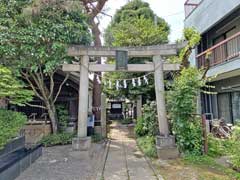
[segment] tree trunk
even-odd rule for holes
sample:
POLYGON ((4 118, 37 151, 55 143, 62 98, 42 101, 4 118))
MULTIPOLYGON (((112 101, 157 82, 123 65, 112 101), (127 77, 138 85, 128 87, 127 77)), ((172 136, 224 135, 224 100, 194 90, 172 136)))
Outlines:
POLYGON ((56 134, 58 131, 58 120, 56 114, 56 109, 54 104, 50 105, 51 104, 47 101, 45 101, 45 102, 47 109, 50 120, 51 121, 52 129, 53 134, 56 134))
MULTIPOLYGON (((93 86, 93 107, 101 107, 101 86, 98 82, 97 79, 97 75, 94 75, 93 86)), ((101 35, 98 25, 93 21, 95 20, 91 20, 92 29, 92 33, 93 33, 95 39, 94 40, 94 45, 100 47, 98 46, 102 46, 102 43, 100 37, 100 33, 101 35)), ((99 108, 93 108, 93 112, 96 120, 100 120, 101 118, 101 111, 98 111, 99 108)), ((98 64, 101 64, 101 58, 99 57, 97 58, 96 59, 98 64)), ((102 74, 100 73, 96 73, 100 75, 102 74)))
MULTIPOLYGON (((99 22, 97 23, 95 22, 95 18, 99 20, 97 17, 99 13, 100 15, 102 11, 107 0, 99 0, 95 2, 97 2, 95 5, 92 3, 96 1, 86 0, 82 0, 84 6, 86 11, 89 15, 90 19, 89 18, 89 22, 91 26, 92 33, 94 37, 94 45, 97 46, 101 46, 102 44, 100 36, 101 33, 98 26, 99 26, 99 22)), ((93 82, 93 107, 100 107, 101 105, 101 86, 98 82, 97 80, 97 76, 95 74, 93 82)), ((96 110, 100 108, 94 108, 93 110, 96 120, 100 120, 101 118, 101 112, 96 110)), ((101 64, 101 58, 97 58, 97 63, 101 64)), ((99 75, 101 74, 100 72, 99 75)))

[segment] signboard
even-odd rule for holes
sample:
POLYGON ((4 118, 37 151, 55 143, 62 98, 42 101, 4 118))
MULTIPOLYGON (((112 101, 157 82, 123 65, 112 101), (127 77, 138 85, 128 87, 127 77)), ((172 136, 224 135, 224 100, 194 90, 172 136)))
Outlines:
POLYGON ((112 109, 121 109, 121 104, 119 103, 116 103, 112 104, 112 109))
POLYGON ((118 50, 116 52, 116 70, 120 70, 124 69, 127 70, 128 60, 128 51, 118 50))
POLYGON ((89 115, 88 118, 87 126, 90 127, 94 127, 95 118, 94 115, 89 115))

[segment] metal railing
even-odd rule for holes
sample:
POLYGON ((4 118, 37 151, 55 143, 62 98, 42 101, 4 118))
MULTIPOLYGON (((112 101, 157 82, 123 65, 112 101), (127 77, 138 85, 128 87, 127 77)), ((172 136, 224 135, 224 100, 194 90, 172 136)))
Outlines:
POLYGON ((185 4, 184 2, 185 17, 186 18, 196 9, 201 2, 203 0, 186 0, 185 4))
POLYGON ((240 32, 239 32, 234 35, 217 44, 203 52, 196 56, 197 64, 198 68, 210 66, 211 67, 228 61, 232 60, 232 59, 240 56, 240 32))

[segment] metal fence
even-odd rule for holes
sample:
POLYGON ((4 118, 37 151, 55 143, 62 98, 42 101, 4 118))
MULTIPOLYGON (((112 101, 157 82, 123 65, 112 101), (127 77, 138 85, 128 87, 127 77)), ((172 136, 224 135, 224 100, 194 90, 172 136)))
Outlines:
POLYGON ((211 67, 228 61, 240 56, 240 32, 239 32, 234 35, 219 43, 205 51, 196 56, 198 68, 205 67, 209 65, 211 67))

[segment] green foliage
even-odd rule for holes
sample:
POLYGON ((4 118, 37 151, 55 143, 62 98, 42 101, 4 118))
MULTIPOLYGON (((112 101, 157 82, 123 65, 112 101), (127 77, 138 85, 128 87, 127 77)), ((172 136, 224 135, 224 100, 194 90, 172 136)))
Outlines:
POLYGON ((113 46, 139 46, 154 45, 168 42, 168 38, 167 38, 169 33, 168 31, 164 31, 164 27, 160 27, 155 25, 152 19, 147 19, 140 17, 142 18, 134 19, 130 20, 132 21, 122 21, 118 24, 117 24, 113 27, 112 28, 112 33, 114 40, 112 43, 113 46))
POLYGON ((192 28, 188 28, 184 29, 184 41, 188 42, 187 43, 187 45, 180 51, 179 58, 181 60, 184 67, 188 67, 189 65, 189 57, 192 51, 200 41, 201 40, 201 36, 199 32, 196 29, 192 28))
POLYGON ((233 167, 239 169, 240 167, 240 151, 239 153, 240 145, 240 127, 238 126, 234 126, 231 138, 227 139, 222 139, 216 138, 209 134, 208 141, 209 150, 208 155, 212 157, 225 156, 229 156, 233 167))
MULTIPOLYGON (((156 16, 157 21, 155 24, 155 15, 149 4, 140 0, 133 0, 128 3, 119 10, 115 14, 111 23, 106 30, 104 36, 105 41, 106 45, 113 46, 140 46, 155 45, 169 42, 168 41, 168 37, 170 30, 168 25, 165 20, 161 18, 156 16)), ((133 87, 130 81, 127 89, 121 89, 117 91, 114 84, 112 89, 104 88, 104 92, 111 98, 120 97, 124 96, 130 99, 135 99, 137 95, 141 94, 145 94, 149 98, 154 97, 154 83, 153 76, 149 76, 149 84, 138 87, 133 87)), ((104 77, 113 81, 117 79, 129 79, 143 75, 143 73, 121 73, 117 72, 115 73, 105 73, 104 77)), ((149 59, 143 58, 129 58, 129 64, 143 63, 149 59)))
POLYGON ((199 155, 201 156, 197 155, 198 156, 191 154, 186 155, 184 156, 184 160, 189 163, 200 165, 203 164, 207 164, 212 165, 210 164, 214 165, 215 164, 215 160, 211 157, 206 155, 199 155))
POLYGON ((9 69, 1 65, 0 66, 0 98, 7 98, 10 102, 12 104, 23 105, 27 102, 32 100, 33 92, 28 90, 24 89, 24 85, 15 78, 12 73, 9 69))
POLYGON ((99 142, 100 142, 104 139, 101 134, 95 133, 91 136, 92 142, 96 143, 99 142))
POLYGON ((127 46, 152 45, 151 43, 157 44, 161 43, 168 42, 168 37, 170 29, 168 25, 165 20, 156 16, 150 7, 148 3, 140 0, 133 0, 125 5, 119 10, 115 14, 111 23, 108 27, 104 35, 105 41, 107 45, 127 46), (123 30, 123 32, 130 33, 130 37, 127 33, 125 37, 121 35, 123 30), (157 27, 152 27, 154 26, 155 16, 157 21, 157 27), (156 37, 151 36, 155 33, 156 37), (119 38, 122 36, 123 40, 119 38), (131 40, 127 40, 129 37, 131 40), (137 39, 135 41, 134 37, 137 39))
POLYGON ((64 131, 67 127, 69 118, 69 113, 67 109, 64 105, 57 105, 56 108, 58 120, 60 128, 60 131, 64 131))
POLYGON ((230 142, 232 145, 230 149, 229 148, 229 153, 231 157, 231 161, 233 165, 233 167, 238 169, 239 171, 240 167, 240 151, 239 153, 240 145, 240 126, 235 126, 232 133, 232 138, 231 136, 230 142))
POLYGON ((20 113, 11 111, 9 110, 0 109, 0 130, 1 128, 0 135, 0 149, 13 138, 17 136, 20 130, 23 126, 27 120, 27 117, 24 115, 20 113))
POLYGON ((181 152, 186 153, 200 154, 202 149, 202 139, 201 122, 200 118, 197 117, 193 114, 196 114, 197 98, 199 91, 200 93, 200 89, 205 83, 200 79, 200 75, 201 75, 200 71, 195 68, 182 69, 180 76, 175 79, 172 87, 169 93, 167 98, 168 102, 170 116, 172 120, 173 128, 173 132, 176 136, 177 142, 178 147, 181 152))
POLYGON ((120 122, 123 124, 129 124, 133 123, 133 122, 132 118, 125 118, 120 122))
MULTIPOLYGON (((216 138, 215 138, 211 133, 208 137, 208 155, 212 157, 216 157, 224 155, 226 155, 226 151, 226 146, 224 146, 225 143, 223 142, 227 140, 216 138)), ((227 148, 231 148, 229 147, 227 147, 227 148)))
POLYGON ((39 142, 42 144, 46 147, 48 147, 58 145, 62 145, 71 144, 72 140, 72 138, 73 138, 75 134, 74 133, 70 133, 62 132, 64 133, 52 134, 48 135, 42 138, 43 139, 39 142))
POLYGON ((147 136, 156 136, 158 133, 158 124, 156 108, 156 103, 154 102, 149 102, 143 106, 143 116, 137 120, 137 123, 135 127, 135 132, 138 137, 149 135, 147 136))
POLYGON ((157 156, 157 152, 155 142, 155 138, 151 136, 146 136, 142 137, 138 137, 137 139, 137 143, 139 147, 143 152, 146 156, 153 158, 156 158, 157 156))
POLYGON ((4 0, 0 2, 0 11, 1 15, 0 20, 0 62, 14 72, 14 75, 20 76, 33 91, 35 96, 39 99, 43 101, 43 108, 47 108, 52 125, 52 129, 55 134, 58 130, 55 107, 55 103, 59 94, 52 91, 56 90, 60 92, 62 86, 54 84, 54 75, 63 63, 73 61, 75 58, 67 56, 67 48, 69 44, 74 44, 89 45, 91 41, 91 38, 86 16, 83 13, 82 9, 79 9, 80 6, 72 6, 72 3, 76 3, 78 2, 54 1, 36 0, 32 1, 28 0, 16 1, 8 1, 4 0))
POLYGON ((23 69, 28 72, 38 72, 42 67, 42 71, 47 75, 56 69, 59 65, 68 60, 66 49, 67 44, 90 44, 90 37, 88 27, 86 23, 86 19, 82 13, 78 10, 68 11, 61 7, 61 4, 57 3, 47 3, 35 6, 35 4, 26 0, 21 3, 18 1, 9 1, 11 2, 1 1, 0 4, 1 15, 0 22, 0 56, 3 63, 12 67, 16 70, 23 69))

